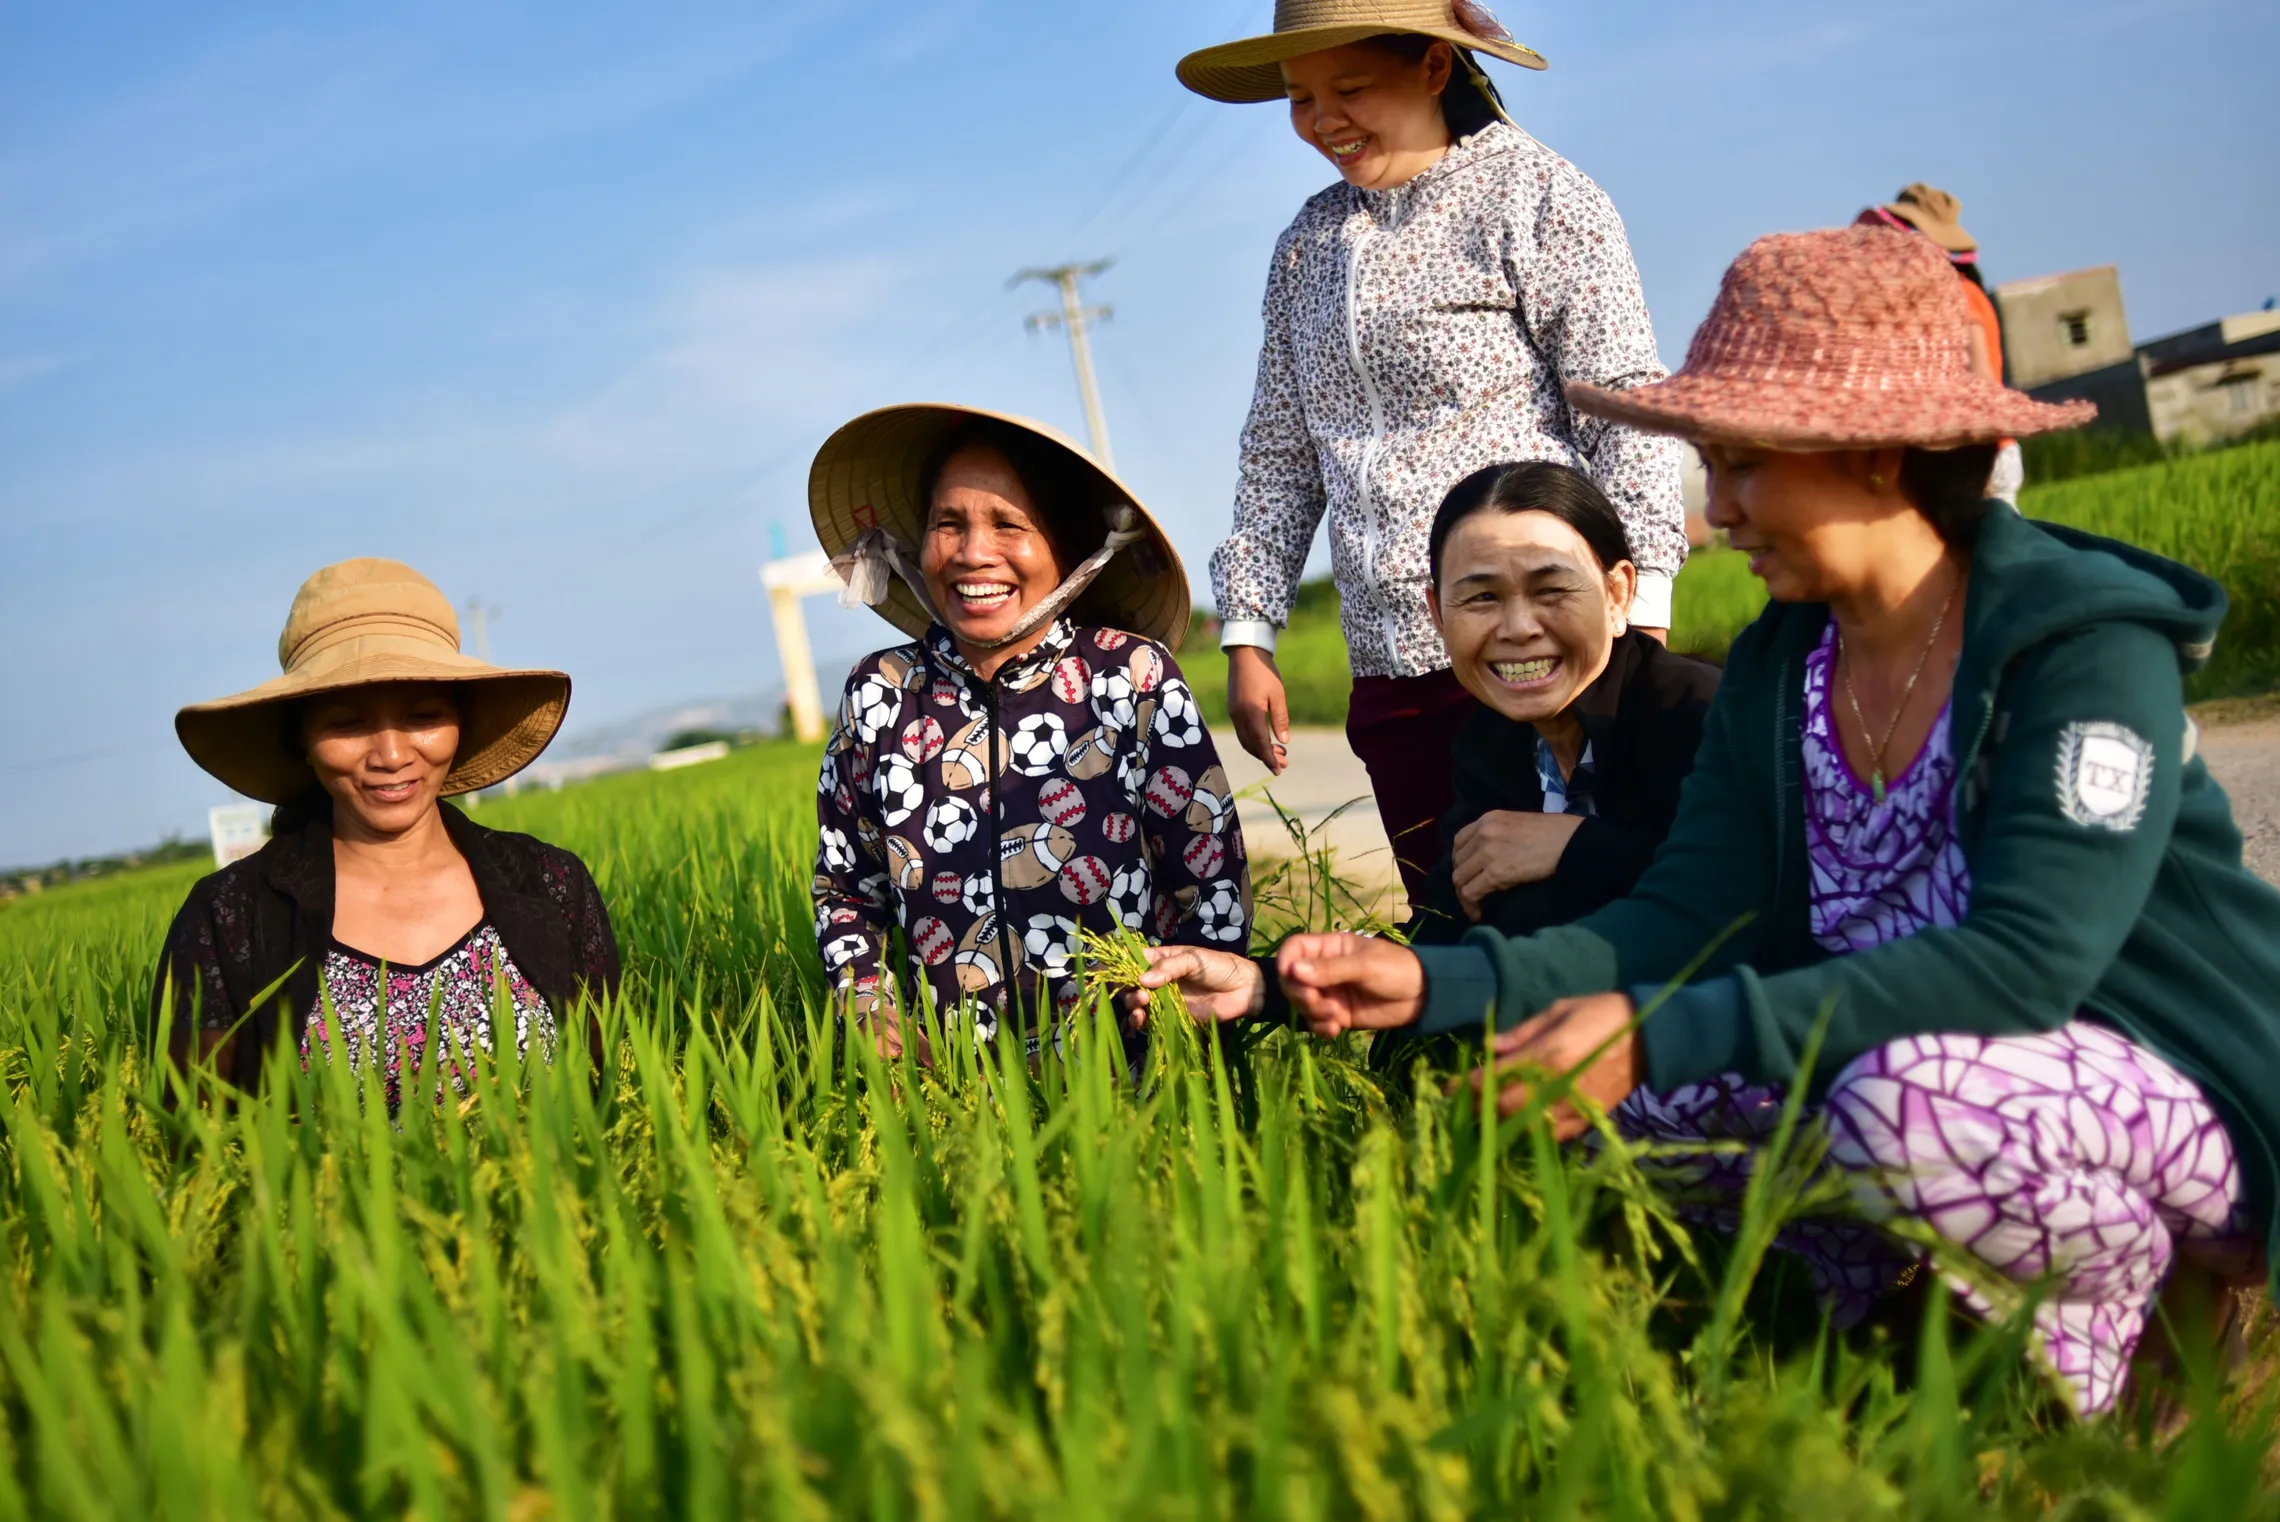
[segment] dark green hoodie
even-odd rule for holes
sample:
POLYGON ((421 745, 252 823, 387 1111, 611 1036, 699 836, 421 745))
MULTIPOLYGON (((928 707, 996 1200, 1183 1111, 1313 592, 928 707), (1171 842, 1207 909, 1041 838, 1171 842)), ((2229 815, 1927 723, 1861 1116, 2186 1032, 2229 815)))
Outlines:
POLYGON ((1817 1073, 1824 1082, 1850 1060, 1896 1038, 1925 1033, 2027 1034, 2088 1016, 2159 1054, 2197 1082, 2228 1124, 2253 1209, 2270 1229, 2280 1131, 2280 893, 2247 871, 2228 801, 2199 758, 2182 700, 2182 673, 2207 660, 2226 607, 2222 588, 2185 567, 2117 542, 2034 522, 1994 506, 1976 535, 1952 712, 1960 844, 1970 869, 1971 897, 1963 922, 1837 957, 1810 937, 1801 758, 1803 668, 1829 617, 1824 604, 1773 605, 1736 641, 1670 836, 1633 894, 1573 924, 1517 940, 1474 929, 1458 947, 1424 948, 1427 1030, 1514 1024, 1562 996, 1629 988, 1644 1005, 1738 918, 1749 918, 1650 1018, 1643 1029, 1648 1084, 1659 1090, 1728 1070, 1773 1084, 1793 1081, 1801 1047, 1826 1007, 1831 1021, 1817 1073))

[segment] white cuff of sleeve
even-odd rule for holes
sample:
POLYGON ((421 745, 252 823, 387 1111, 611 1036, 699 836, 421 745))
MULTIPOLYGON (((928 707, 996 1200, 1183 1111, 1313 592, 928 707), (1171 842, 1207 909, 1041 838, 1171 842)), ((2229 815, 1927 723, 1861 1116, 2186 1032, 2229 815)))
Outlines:
POLYGON ((1223 650, 1238 646, 1250 646, 1262 648, 1271 654, 1275 650, 1277 631, 1275 624, 1265 620, 1230 620, 1223 623, 1220 638, 1220 646, 1223 650))
POLYGON ((1672 619, 1674 578, 1667 574, 1640 571, 1629 615, 1629 624, 1636 627, 1660 629, 1670 629, 1672 619))

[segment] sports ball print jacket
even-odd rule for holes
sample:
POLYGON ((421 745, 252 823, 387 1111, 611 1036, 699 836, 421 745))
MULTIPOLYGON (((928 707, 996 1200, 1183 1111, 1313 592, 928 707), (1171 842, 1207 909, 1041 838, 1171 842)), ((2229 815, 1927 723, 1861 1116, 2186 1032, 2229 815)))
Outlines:
POLYGON ((1153 940, 1244 950, 1252 923, 1247 861, 1227 779, 1196 701, 1167 648, 1132 634, 1060 620, 1037 649, 1004 664, 990 681, 977 676, 939 625, 918 642, 873 654, 853 669, 818 782, 819 843, 814 889, 818 943, 826 971, 865 1013, 892 972, 890 931, 900 929, 908 975, 946 1010, 970 998, 981 1035, 994 1037, 1013 981, 1024 1011, 1071 1012, 1080 994, 1074 967, 1079 931, 1132 927, 1153 940))
POLYGON ((1487 464, 1547 459, 1587 471, 1620 513, 1641 576, 1633 623, 1667 626, 1671 580, 1687 558, 1678 442, 1571 412, 1562 388, 1569 380, 1622 389, 1666 378, 1623 225, 1608 197, 1582 172, 1517 128, 1501 121, 1463 139, 1430 168, 1391 191, 1364 191, 1339 182, 1311 198, 1276 244, 1263 307, 1264 331, 1251 412, 1243 432, 1233 530, 1210 560, 1224 644, 1273 645, 1275 630, 1286 623, 1317 526, 1325 515, 1354 675, 1416 677, 1449 665, 1425 603, 1429 527, 1448 488, 1487 464))

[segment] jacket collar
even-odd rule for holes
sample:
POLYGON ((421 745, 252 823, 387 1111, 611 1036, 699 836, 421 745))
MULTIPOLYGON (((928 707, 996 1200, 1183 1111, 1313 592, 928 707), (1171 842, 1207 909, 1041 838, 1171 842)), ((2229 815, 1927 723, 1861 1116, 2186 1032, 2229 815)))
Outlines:
POLYGON ((966 682, 981 686, 996 685, 1018 692, 1042 682, 1057 662, 1068 653, 1075 640, 1075 628, 1067 618, 1056 620, 1036 647, 1004 663, 989 682, 980 677, 962 655, 947 629, 938 623, 929 626, 924 642, 931 659, 966 682))
POLYGON ((1408 206, 1429 197, 1438 185, 1464 175, 1484 161, 1516 149, 1524 139, 1518 128, 1499 120, 1455 142, 1442 157, 1403 184, 1382 190, 1349 187, 1361 206, 1374 217, 1383 218, 1402 216, 1408 206))

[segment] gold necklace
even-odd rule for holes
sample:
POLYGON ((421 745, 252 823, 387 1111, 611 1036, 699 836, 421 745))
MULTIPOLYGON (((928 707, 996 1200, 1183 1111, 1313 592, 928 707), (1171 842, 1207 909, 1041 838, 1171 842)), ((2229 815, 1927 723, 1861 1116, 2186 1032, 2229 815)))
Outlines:
MULTIPOLYGON (((1883 765, 1886 752, 1953 605, 1961 580, 1960 573, 1953 582, 1945 602, 1880 742, 1876 744, 1872 757, 1871 786, 1874 804, 1881 806, 1887 797, 1883 765)), ((1847 696, 1863 739, 1868 739, 1870 732, 1855 692, 1849 662, 1845 658, 1843 629, 1838 630, 1838 661, 1847 696)))

